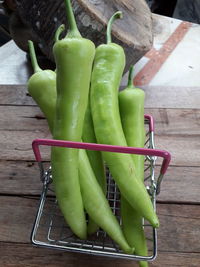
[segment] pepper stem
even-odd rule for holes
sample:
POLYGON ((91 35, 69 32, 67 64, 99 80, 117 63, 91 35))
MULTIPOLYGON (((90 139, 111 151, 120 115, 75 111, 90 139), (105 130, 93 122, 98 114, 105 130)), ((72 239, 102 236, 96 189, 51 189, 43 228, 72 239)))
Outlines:
POLYGON ((117 12, 113 14, 111 18, 110 18, 108 22, 106 36, 107 44, 111 43, 112 41, 111 35, 112 27, 113 22, 117 19, 121 19, 122 17, 122 13, 121 11, 117 11, 117 12))
POLYGON ((28 44, 30 56, 32 65, 34 72, 35 73, 41 71, 43 70, 39 67, 38 62, 36 56, 34 45, 32 41, 30 40, 28 40, 28 44))
POLYGON ((128 80, 127 87, 129 87, 134 88, 133 79, 134 71, 134 67, 135 66, 131 65, 129 71, 128 80))
POLYGON ((65 4, 67 19, 69 26, 69 31, 66 37, 72 38, 75 37, 81 37, 81 35, 79 31, 76 23, 74 14, 72 9, 71 0, 65 0, 65 4))
POLYGON ((61 24, 57 29, 55 33, 55 38, 54 36, 55 42, 59 41, 60 34, 65 30, 65 25, 63 24, 61 24))

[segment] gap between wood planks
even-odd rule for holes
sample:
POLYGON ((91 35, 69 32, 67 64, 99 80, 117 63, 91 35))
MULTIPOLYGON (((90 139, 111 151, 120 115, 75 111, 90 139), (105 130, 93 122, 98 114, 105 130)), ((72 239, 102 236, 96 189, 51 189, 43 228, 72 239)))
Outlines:
MULTIPOLYGON (((31 161, 21 160, 0 160, 0 169, 2 170, 0 173, 1 186, 0 191, 1 194, 16 195, 28 195, 35 196, 41 194, 42 184, 40 180, 39 168, 36 161, 29 160, 31 161)), ((177 203, 199 203, 199 178, 198 174, 200 169, 200 167, 174 166, 170 165, 168 170, 162 182, 161 187, 161 191, 156 200, 166 203, 172 202, 177 203)), ((46 170, 49 165, 49 161, 43 163, 46 170)), ((158 176, 158 171, 160 170, 160 166, 154 170, 156 170, 155 175, 158 176)))
MULTIPOLYGON (((29 194, 29 195, 21 193, 20 194, 10 193, 0 193, 0 197, 17 197, 26 199, 30 199, 39 201, 40 199, 41 194, 29 194)), ((156 203, 162 205, 168 204, 173 205, 179 205, 196 206, 200 206, 200 203, 195 202, 183 201, 176 201, 174 200, 170 201, 160 200, 156 200, 156 203)), ((55 198, 55 196, 48 195, 47 198, 55 198)))

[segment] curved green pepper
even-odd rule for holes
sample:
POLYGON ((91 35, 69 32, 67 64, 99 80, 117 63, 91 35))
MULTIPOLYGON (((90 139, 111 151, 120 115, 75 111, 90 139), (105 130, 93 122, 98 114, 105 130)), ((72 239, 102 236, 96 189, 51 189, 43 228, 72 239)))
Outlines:
MULTIPOLYGON (((111 42, 111 26, 114 19, 120 16, 122 12, 116 12, 109 22, 107 30, 107 44, 104 44, 97 47, 94 62, 91 80, 90 102, 95 132, 98 143, 123 146, 127 146, 126 140, 123 131, 120 118, 118 102, 118 91, 125 64, 125 56, 123 48, 116 44, 111 42)), ((145 217, 154 227, 158 227, 159 223, 149 196, 144 185, 136 178, 136 172, 131 155, 118 153, 103 152, 103 157, 109 168, 111 173, 119 188, 121 193, 133 207, 145 217)))
POLYGON ((30 78, 27 85, 28 87, 28 91, 31 96, 41 109, 47 119, 50 130, 53 131, 53 124, 52 124, 54 116, 55 111, 54 107, 57 96, 56 95, 56 75, 54 71, 50 70, 42 70, 38 65, 37 60, 35 55, 34 46, 32 41, 28 41, 28 43, 30 55, 31 60, 34 71, 34 73, 30 78))
MULTIPOLYGON (((107 187, 105 172, 104 164, 101 153, 98 151, 87 150, 88 157, 90 161, 91 166, 97 179, 97 180, 101 187, 104 193, 106 193, 106 185, 107 187)), ((83 128, 83 133, 82 138, 84 142, 93 143, 97 143, 96 136, 95 137, 94 127, 92 119, 90 107, 90 103, 88 103, 88 106, 85 115, 84 123, 83 128)))
MULTIPOLYGON (((29 48, 32 64, 34 71, 38 70, 37 75, 33 74, 30 78, 28 84, 29 92, 35 101, 43 112, 48 122, 51 133, 53 133, 54 118, 56 103, 57 94, 56 89, 56 76, 54 72, 50 71, 51 79, 49 79, 49 75, 49 71, 43 71, 38 65, 33 44, 30 40, 29 44, 29 48), (43 77, 45 73, 48 73, 45 77, 46 77, 45 84, 44 83, 44 77, 43 77)), ((98 151, 87 150, 87 152, 92 168, 97 179, 104 193, 106 193, 106 179, 104 169, 104 165, 101 153, 98 151)), ((82 138, 84 142, 96 143, 96 139, 93 127, 93 124, 90 110, 88 102, 88 106, 85 114, 83 130, 82 138)), ((87 227, 87 233, 91 234, 97 231, 99 227, 93 220, 89 219, 87 227)), ((55 40, 58 40, 60 34, 64 29, 64 25, 60 25, 56 32, 55 40)))
MULTIPOLYGON (((97 180, 91 167, 85 150, 79 149, 79 178, 81 191, 83 198, 84 206, 91 219, 88 228, 93 229, 98 225, 105 231, 106 231, 111 238, 118 244, 125 253, 133 253, 133 248, 129 247, 118 222, 111 210, 108 202, 105 196, 105 192, 101 189, 104 188, 104 183, 100 184, 97 180)), ((49 96, 49 100, 51 103, 51 112, 46 113, 46 117, 49 124, 53 126, 54 122, 54 118, 50 115, 55 112, 56 104, 56 99, 52 98, 51 90, 55 90, 55 88, 49 86, 45 92, 49 96)), ((38 105, 42 110, 46 109, 49 104, 43 96, 38 103, 38 105)), ((90 141, 94 136, 92 133, 92 127, 90 133, 85 133, 86 137, 84 138, 90 138, 90 141)), ((89 122, 92 126, 90 119, 89 113, 87 119, 88 123, 85 122, 86 128, 89 122)), ((34 48, 33 47, 32 56, 34 53, 34 48)))
MULTIPOLYGON (((68 21, 70 30, 65 38, 56 41, 53 47, 53 52, 56 64, 56 74, 57 96, 53 136, 54 139, 77 141, 81 141, 82 131, 84 118, 87 105, 92 66, 95 53, 95 45, 89 40, 81 37, 77 27, 71 5, 70 0, 65 0, 68 21)), ((53 182, 57 200, 63 215, 73 232, 81 239, 85 239, 87 235, 87 227, 86 223, 83 203, 81 195, 78 173, 78 149, 69 149, 56 147, 52 147, 51 152, 51 161, 53 182)))
POLYGON ((79 163, 80 179, 81 191, 84 203, 85 208, 89 215, 91 219, 105 231, 120 247, 125 253, 132 254, 135 248, 129 246, 124 236, 121 228, 118 222, 111 209, 103 191, 98 182, 94 174, 89 161, 87 157, 86 151, 81 149, 79 152, 79 163))
MULTIPOLYGON (((144 104, 145 94, 143 90, 134 87, 133 82, 133 66, 130 67, 129 75, 128 84, 126 88, 119 93, 119 105, 122 124, 124 132, 128 146, 135 147, 144 147, 145 139, 144 112, 144 104)), ((122 226, 124 234, 130 246, 135 246, 135 254, 142 256, 148 256, 147 246, 143 226, 143 219, 140 214, 130 205, 126 199, 122 197, 121 202, 121 208, 122 226)), ((132 154, 132 155, 135 166, 137 177, 141 183, 144 183, 144 156, 132 154)), ((148 266, 148 263, 145 261, 141 261, 139 266, 148 266)))
MULTIPOLYGON (((87 150, 87 154, 92 168, 97 180, 103 191, 105 195, 107 190, 106 191, 107 185, 105 171, 104 162, 100 151, 87 150)), ((93 143, 97 143, 96 136, 95 137, 94 127, 91 114, 90 104, 88 101, 88 105, 86 110, 83 128, 83 133, 82 138, 84 142, 93 143)), ((88 234, 92 234, 96 232, 97 231, 99 227, 98 226, 94 221, 89 218, 88 222, 88 226, 87 228, 88 234)))

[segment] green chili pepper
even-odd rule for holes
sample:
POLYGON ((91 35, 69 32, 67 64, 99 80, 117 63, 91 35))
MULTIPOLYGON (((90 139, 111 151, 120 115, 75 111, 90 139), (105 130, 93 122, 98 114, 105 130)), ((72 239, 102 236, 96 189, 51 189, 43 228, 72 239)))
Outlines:
MULTIPOLYGON (((97 47, 94 62, 91 80, 91 88, 90 95, 91 109, 95 132, 98 143, 123 146, 127 146, 121 123, 118 102, 118 91, 125 64, 125 56, 123 48, 116 44, 111 42, 111 26, 113 22, 117 17, 121 17, 121 12, 118 12, 113 15, 108 24, 107 33, 107 44, 104 44, 97 47)), ((118 153, 103 152, 103 157, 109 168, 119 188, 121 193, 133 207, 145 217, 154 227, 158 227, 159 223, 149 196, 144 185, 136 178, 136 172, 131 155, 118 153)))
MULTIPOLYGON (((38 74, 35 80, 35 74, 29 79, 29 83, 31 84, 34 76, 34 79, 37 83, 34 82, 34 87, 29 85, 31 91, 31 95, 34 96, 34 99, 42 111, 43 111, 48 123, 51 133, 53 133, 54 116, 55 112, 57 94, 56 89, 56 76, 54 72, 51 80, 47 79, 46 81, 46 85, 39 83, 38 74)), ((87 150, 88 158, 89 156, 90 163, 100 185, 104 193, 106 193, 106 179, 104 170, 104 166, 102 158, 101 153, 98 151, 87 150)), ((88 107, 86 111, 83 129, 83 133, 82 137, 84 142, 96 143, 96 138, 94 132, 92 119, 90 110, 88 102, 88 107)), ((42 73, 42 78, 45 72, 46 71, 42 71, 38 65, 33 44, 30 40, 29 47, 31 59, 34 70, 37 68, 38 72, 42 73)), ((92 219, 89 219, 87 230, 88 233, 91 234, 97 231, 99 227, 92 219)), ((55 34, 55 39, 58 40, 60 34, 64 29, 64 25, 60 25, 55 34)), ((47 78, 50 76, 48 74, 47 78)), ((52 74, 52 71, 49 72, 52 74)))
MULTIPOLYGON (((88 157, 90 161, 91 165, 92 168, 94 172, 98 182, 100 185, 104 193, 106 193, 106 185, 105 169, 104 164, 101 153, 98 151, 87 150, 88 157)), ((85 116, 83 128, 83 133, 82 138, 84 142, 93 143, 97 143, 96 136, 95 137, 94 127, 92 119, 90 107, 90 103, 88 103, 88 105, 85 116)))
MULTIPOLYGON (((94 230, 95 226, 99 225, 103 230, 107 232, 110 237, 118 244, 125 253, 133 253, 133 248, 129 247, 118 222, 111 210, 108 202, 105 196, 105 191, 101 190, 106 187, 103 182, 100 186, 100 182, 98 183, 93 170, 91 167, 85 150, 79 150, 79 176, 81 192, 83 197, 84 206, 91 219, 87 227, 94 230)), ((46 117, 49 125, 52 125, 51 130, 52 132, 54 122, 54 118, 51 114, 55 112, 56 104, 56 100, 51 92, 53 89, 56 96, 56 91, 54 87, 49 86, 45 92, 49 96, 49 100, 51 103, 50 112, 46 112, 46 117)), ((85 138, 87 139, 90 137, 94 142, 94 135, 92 134, 91 121, 91 115, 88 109, 87 112, 89 113, 86 115, 86 119, 87 123, 85 121, 85 127, 89 126, 90 131, 85 133, 85 138)), ((38 103, 38 105, 42 110, 46 110, 49 104, 45 97, 42 97, 38 103)), ((36 61, 35 54, 34 56, 36 61)), ((34 54, 34 50, 32 54, 34 54)))
POLYGON ((85 150, 79 150, 79 164, 80 178, 81 190, 85 207, 86 210, 93 221, 97 224, 119 245, 122 250, 126 253, 133 254, 134 249, 129 246, 124 236, 120 226, 110 207, 103 191, 96 179, 86 154, 85 150))
MULTIPOLYGON (((70 0, 65 0, 67 15, 69 26, 69 31, 65 38, 56 41, 53 47, 53 52, 56 64, 56 73, 57 77, 56 81, 57 89, 57 97, 53 135, 54 139, 77 141, 81 141, 82 131, 84 118, 87 105, 92 66, 95 53, 95 45, 89 40, 81 37, 77 27, 71 5, 70 0)), ((53 183, 57 200, 64 217, 74 233, 81 239, 85 239, 87 234, 87 229, 83 204, 80 189, 78 174, 78 149, 69 149, 56 147, 52 147, 51 152, 51 159, 53 183)))
POLYGON ((56 75, 54 71, 50 70, 42 70, 38 65, 35 53, 34 46, 32 41, 28 41, 30 56, 32 64, 34 70, 34 74, 32 75, 28 81, 28 91, 29 93, 41 109, 47 119, 49 127, 51 131, 53 130, 53 126, 52 121, 53 123, 54 113, 55 109, 53 108, 56 100, 56 75))
MULTIPOLYGON (((105 169, 103 159, 100 151, 87 150, 87 154, 92 168, 97 180, 103 191, 105 195, 106 193, 106 188, 107 184, 106 181, 105 169)), ((96 137, 94 131, 94 127, 91 114, 90 103, 88 102, 87 110, 86 110, 83 128, 83 133, 82 138, 84 142, 93 143, 97 143, 96 137)), ((88 222, 88 226, 87 228, 88 234, 92 234, 96 232, 97 231, 99 227, 98 226, 94 221, 89 218, 88 222)))
MULTIPOLYGON (((133 82, 133 66, 131 66, 129 73, 128 84, 126 88, 119 93, 119 105, 122 124, 124 132, 128 146, 135 147, 144 147, 145 139, 144 114, 144 104, 145 94, 143 90, 134 87, 133 82)), ((135 246, 135 254, 143 256, 148 256, 147 246, 143 226, 143 219, 139 213, 127 202, 125 198, 121 198, 121 208, 122 226, 124 234, 130 246, 135 246)), ((137 177, 141 183, 144 183, 144 156, 132 154, 132 155, 135 166, 137 177)), ((139 266, 148 266, 148 263, 145 261, 141 261, 139 266)))

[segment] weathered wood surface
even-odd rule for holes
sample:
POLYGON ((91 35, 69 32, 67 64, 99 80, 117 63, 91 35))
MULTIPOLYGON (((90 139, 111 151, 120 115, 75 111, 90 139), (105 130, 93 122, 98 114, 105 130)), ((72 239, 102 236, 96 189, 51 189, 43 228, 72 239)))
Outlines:
MULTIPOLYGON (((47 127, 42 131, 36 129, 32 130, 27 129, 17 131, 14 133, 9 130, 4 130, 0 131, 1 136, 0 143, 1 148, 2 152, 1 159, 8 160, 33 160, 34 156, 32 150, 31 144, 34 139, 41 138, 52 138, 47 127)), ((199 147, 199 135, 189 136, 185 135, 179 136, 173 135, 169 135, 158 136, 157 134, 155 135, 156 141, 156 147, 160 149, 168 150, 172 153, 172 157, 171 164, 179 166, 191 166, 198 167, 200 162, 199 147)), ((43 152, 44 160, 48 160, 47 148, 43 152)), ((157 162, 161 164, 161 159, 158 159, 157 162)))
MULTIPOLYGON (((31 146, 32 139, 40 137, 43 138, 52 137, 49 133, 47 123, 42 113, 30 96, 28 96, 26 86, 10 86, 0 86, 0 130, 1 138, 0 140, 2 152, 0 165, 2 170, 1 175, 2 186, 0 192, 4 194, 27 194, 34 195, 40 194, 41 186, 39 180, 39 174, 37 165, 32 164, 34 157, 31 146), (7 162, 6 160, 13 160, 7 162)), ((156 140, 156 147, 169 150, 173 156, 171 165, 164 179, 161 192, 158 198, 159 201, 172 202, 199 203, 199 191, 200 183, 198 178, 200 157, 198 151, 198 143, 200 131, 199 124, 199 120, 200 114, 199 109, 189 108, 185 109, 177 108, 153 108, 153 96, 157 94, 153 94, 147 98, 151 103, 150 108, 146 108, 146 113, 152 114, 155 120, 156 140)), ((181 105, 182 97, 177 99, 177 105, 181 105)), ((160 103, 170 102, 170 96, 160 103)), ((190 99, 194 98, 191 95, 190 99)))
MULTIPOLYGON (((79 267, 103 267, 101 266, 110 267, 138 267, 138 264, 135 262, 109 258, 105 259, 101 257, 84 255, 81 254, 77 256, 77 254, 69 253, 65 253, 65 252, 47 249, 39 249, 27 244, 19 244, 16 248, 16 244, 8 243, 4 242, 0 244, 0 248, 1 260, 2 266, 9 267, 13 266, 18 267, 28 267, 26 266, 35 267, 42 266, 53 267, 57 266, 62 267, 70 267, 74 266, 79 267)), ((156 267, 167 267, 171 266, 176 267, 189 267, 199 267, 200 257, 200 253, 177 253, 159 252, 157 259, 153 262, 149 264, 149 266, 156 267)))
MULTIPOLYGON (((159 202, 166 203, 189 203, 198 204, 200 203, 199 192, 200 183, 199 180, 200 167, 181 167, 171 166, 166 174, 162 183, 162 189, 159 196, 157 198, 159 202)), ((13 195, 40 195, 41 191, 41 184, 39 174, 39 170, 38 166, 35 162, 31 161, 10 161, 0 160, 0 182, 1 180, 0 194, 13 195)))
MULTIPOLYGON (((158 232, 158 245, 159 249, 158 254, 161 259, 163 254, 172 256, 169 257, 172 259, 186 255, 186 262, 182 261, 184 267, 189 266, 185 264, 190 261, 195 264, 196 264, 200 254, 199 238, 200 238, 200 207, 196 205, 157 204, 157 212, 161 222, 161 226, 158 232), (195 254, 194 261, 193 259, 192 254, 195 254), (190 257, 187 253, 191 253, 190 257)), ((38 199, 36 198, 27 197, 1 196, 0 199, 1 204, 0 209, 0 226, 1 246, 11 247, 11 261, 15 254, 16 255, 12 247, 14 243, 18 251, 21 251, 23 245, 19 245, 29 243, 30 232, 37 208, 38 199)), ((79 257, 75 254, 58 252, 62 257, 61 265, 65 257, 67 260, 66 266, 78 266, 74 262, 70 265, 70 260, 78 261, 77 264, 83 264, 84 260, 89 261, 96 266, 99 260, 101 262, 102 266, 117 263, 121 266, 132 266, 133 262, 116 260, 111 259, 86 256, 79 255, 79 257)), ((46 265, 49 259, 46 259, 47 251, 42 249, 33 250, 33 262, 30 261, 30 264, 36 264, 37 258, 40 262, 42 259, 46 265), (35 254, 35 253, 38 253, 38 259, 35 254)), ((51 250, 49 253, 53 260, 57 260, 57 253, 51 250)), ((22 253, 22 255, 18 254, 18 258, 22 260, 24 256, 27 262, 26 254, 22 253)), ((3 254, 3 260, 8 260, 7 255, 8 251, 3 254)), ((27 246, 27 254, 30 253, 31 248, 27 246)), ((159 257, 155 262, 159 263, 159 257)), ((167 264, 167 259, 163 262, 167 264)), ((189 265, 193 267, 198 265, 189 265)), ((153 266, 160 266, 158 265, 152 265, 153 266)))
MULTIPOLYGON (((105 41, 105 30, 107 22, 111 15, 118 10, 123 11, 123 19, 114 23, 113 28, 113 40, 123 46, 125 50, 127 58, 126 71, 130 65, 136 62, 151 48, 153 39, 152 30, 152 18, 151 13, 145 0, 119 0, 115 1, 97 0, 72 0, 72 4, 74 9, 78 27, 82 35, 94 41, 97 46, 105 41)), ((49 58, 53 60, 52 51, 52 47, 54 40, 54 35, 57 28, 60 24, 65 23, 67 26, 64 3, 63 0, 56 0, 58 1, 49 0, 48 3, 45 1, 34 1, 17 0, 17 10, 23 22, 31 28, 34 34, 38 39, 39 45, 44 54, 49 58)))
MULTIPOLYGON (((199 136, 200 132, 199 127, 199 117, 200 115, 199 110, 195 109, 146 109, 146 113, 151 113, 154 117, 156 122, 155 127, 156 131, 155 140, 157 148, 169 150, 172 154, 172 165, 183 166, 194 166, 198 167, 200 162, 199 145, 199 136)), ((8 105, 5 110, 4 106, 0 106, 0 120, 1 126, 0 130, 1 136, 0 143, 2 151, 2 159, 20 160, 21 159, 33 160, 34 156, 32 151, 31 144, 32 140, 36 138, 50 138, 51 136, 48 129, 46 121, 38 107, 30 106, 12 106, 8 105)), ((46 154, 44 154, 45 160, 47 159, 46 154)))
MULTIPOLYGON (((159 86, 146 86, 140 88, 144 89, 146 95, 145 104, 146 109, 154 108, 157 109, 162 108, 167 109, 190 109, 194 110, 197 109, 197 113, 199 114, 200 92, 198 87, 187 87, 159 86), (181 94, 181 97, 178 95, 181 94)), ((26 85, 16 85, 10 84, 12 85, 0 85, 0 104, 13 105, 35 105, 35 102, 27 94, 27 89, 26 85)), ((27 66, 31 66, 28 63, 27 66)), ((32 72, 30 71, 29 76, 32 72)), ((179 112, 183 112, 182 110, 179 112)))

